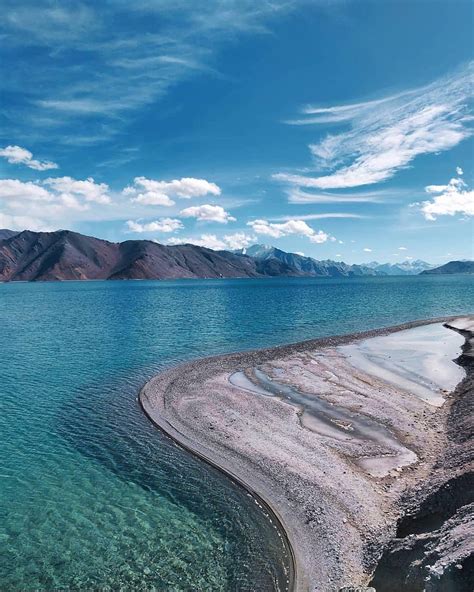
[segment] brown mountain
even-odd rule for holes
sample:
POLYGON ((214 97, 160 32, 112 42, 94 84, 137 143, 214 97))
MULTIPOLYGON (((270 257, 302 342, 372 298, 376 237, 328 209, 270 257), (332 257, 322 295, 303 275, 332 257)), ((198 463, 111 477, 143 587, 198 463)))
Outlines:
POLYGON ((256 277, 279 275, 303 275, 289 265, 274 260, 269 262, 259 261, 247 256, 235 254, 225 251, 215 251, 193 245, 166 246, 146 240, 133 240, 115 243, 64 230, 54 232, 39 232, 25 231, 0 239, 0 281, 39 281, 105 279, 164 279, 183 278, 256 277))

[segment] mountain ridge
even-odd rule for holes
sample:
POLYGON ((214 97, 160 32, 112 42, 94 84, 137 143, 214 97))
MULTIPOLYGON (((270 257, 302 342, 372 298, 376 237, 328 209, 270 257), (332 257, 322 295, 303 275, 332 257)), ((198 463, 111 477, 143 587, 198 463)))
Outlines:
POLYGON ((368 275, 382 275, 364 265, 348 264, 331 260, 319 260, 296 253, 290 253, 269 245, 256 244, 246 248, 233 251, 236 253, 250 256, 257 259, 265 260, 276 259, 282 261, 300 271, 303 275, 307 275, 313 277, 352 277, 368 275))
POLYGON ((25 230, 0 240, 0 281, 42 281, 108 279, 151 279, 261 277, 277 275, 299 275, 297 271, 280 262, 262 262, 247 256, 238 255, 225 251, 217 251, 189 244, 168 246, 147 240, 132 240, 116 243, 67 230, 48 232, 36 232, 25 230))
POLYGON ((381 264, 377 262, 360 265, 330 260, 318 260, 296 253, 289 253, 273 246, 257 244, 236 251, 214 250, 190 244, 168 246, 149 240, 131 240, 115 242, 84 235, 70 230, 59 230, 51 232, 15 231, 0 229, 0 281, 50 281, 104 279, 157 279, 210 278, 271 277, 277 276, 294 277, 348 277, 403 275, 421 273, 459 273, 448 269, 456 269, 472 262, 452 262, 446 271, 419 260, 395 264, 381 264))

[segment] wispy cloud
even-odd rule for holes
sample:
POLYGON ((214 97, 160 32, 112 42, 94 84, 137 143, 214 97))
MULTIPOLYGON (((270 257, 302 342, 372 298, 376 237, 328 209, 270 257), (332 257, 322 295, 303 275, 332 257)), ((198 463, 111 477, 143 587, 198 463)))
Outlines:
POLYGON ((389 102, 396 98, 400 98, 408 95, 411 93, 401 93, 392 97, 356 103, 352 104, 327 107, 308 106, 302 109, 302 117, 298 119, 285 121, 292 125, 301 125, 322 124, 347 122, 357 117, 360 117, 363 112, 368 112, 389 102))
MULTIPOLYGON (((308 176, 287 172, 274 175, 275 179, 297 187, 311 188, 327 190, 357 187, 382 182, 392 177, 401 169, 409 166, 418 155, 438 153, 452 148, 472 134, 470 104, 472 100, 473 64, 471 63, 455 73, 424 87, 378 100, 344 106, 321 108, 306 108, 307 123, 311 125, 333 123, 350 125, 350 130, 341 133, 328 135, 322 140, 309 146, 316 170, 331 172, 322 175, 308 176)), ((299 119, 297 123, 302 125, 306 119, 299 119)))
POLYGON ((49 161, 40 161, 36 159, 33 159, 33 154, 28 150, 19 146, 14 145, 10 145, 0 149, 0 156, 6 159, 11 164, 20 164, 35 170, 42 171, 59 168, 56 163, 49 161))
POLYGON ((387 190, 367 191, 363 193, 339 193, 317 192, 306 191, 298 187, 290 187, 287 189, 288 201, 297 204, 318 203, 380 203, 385 201, 389 198, 397 197, 400 191, 394 190, 391 191, 387 190))
POLYGON ((13 0, 5 0, 2 6, 2 46, 9 56, 18 46, 23 49, 15 55, 19 65, 10 71, 3 81, 3 88, 13 93, 20 92, 25 100, 9 108, 10 136, 20 135, 26 122, 30 135, 37 129, 50 129, 50 135, 61 140, 68 135, 60 132, 74 124, 76 140, 84 144, 105 141, 115 134, 134 116, 132 112, 159 101, 177 84, 200 72, 215 75, 213 64, 215 52, 236 35, 265 33, 272 20, 293 10, 301 3, 291 0, 233 1, 213 0, 203 3, 187 0, 133 1, 95 2, 89 0, 73 3, 58 3, 52 0, 23 0, 20 4, 13 0), (77 120, 83 121, 78 132, 77 120), (109 122, 104 130, 104 120, 109 122))
POLYGON ((369 216, 359 214, 351 213, 335 212, 333 213, 310 214, 304 215, 295 215, 297 216, 290 215, 273 218, 270 220, 275 221, 303 220, 306 221, 310 220, 329 219, 363 219, 369 216))
POLYGON ((433 221, 440 216, 452 216, 456 215, 469 216, 474 216, 474 190, 470 189, 466 183, 461 177, 463 173, 461 168, 457 167, 457 172, 459 176, 451 179, 447 185, 430 185, 425 187, 425 191, 433 198, 419 203, 412 204, 412 206, 419 207, 422 213, 427 220, 433 221))

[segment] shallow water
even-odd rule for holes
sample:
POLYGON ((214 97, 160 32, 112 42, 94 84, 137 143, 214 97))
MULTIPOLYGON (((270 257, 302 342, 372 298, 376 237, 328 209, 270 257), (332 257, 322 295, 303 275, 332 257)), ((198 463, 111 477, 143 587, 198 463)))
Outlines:
POLYGON ((444 402, 444 392, 453 390, 465 375, 465 371, 452 361, 461 355, 461 347, 465 340, 461 335, 444 327, 440 322, 370 339, 358 343, 339 347, 340 351, 350 359, 351 363, 358 367, 402 388, 434 406, 441 406, 444 402))
POLYGON ((287 561, 279 534, 251 497, 214 471, 180 450, 151 425, 140 410, 136 399, 139 386, 157 370, 190 358, 247 348, 269 346, 327 335, 363 330, 429 316, 470 313, 472 279, 462 277, 376 278, 345 280, 296 279, 114 282, 20 283, 0 284, 1 363, 0 368, 0 483, 2 504, 0 526, 0 590, 98 589, 105 590, 274 590, 285 586, 287 561))

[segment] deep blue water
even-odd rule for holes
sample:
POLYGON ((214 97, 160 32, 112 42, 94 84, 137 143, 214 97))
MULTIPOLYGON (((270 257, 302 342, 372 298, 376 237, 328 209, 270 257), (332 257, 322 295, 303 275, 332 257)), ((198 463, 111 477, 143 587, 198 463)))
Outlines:
POLYGON ((213 470, 181 451, 147 421, 135 400, 143 382, 161 368, 194 357, 369 329, 421 318, 473 312, 473 280, 470 276, 374 278, 330 280, 296 279, 112 282, 20 283, 0 284, 1 363, 0 368, 0 485, 1 489, 0 558, 0 590, 67 589, 209 591, 274 590, 284 586, 287 557, 277 531, 250 496, 213 470))

